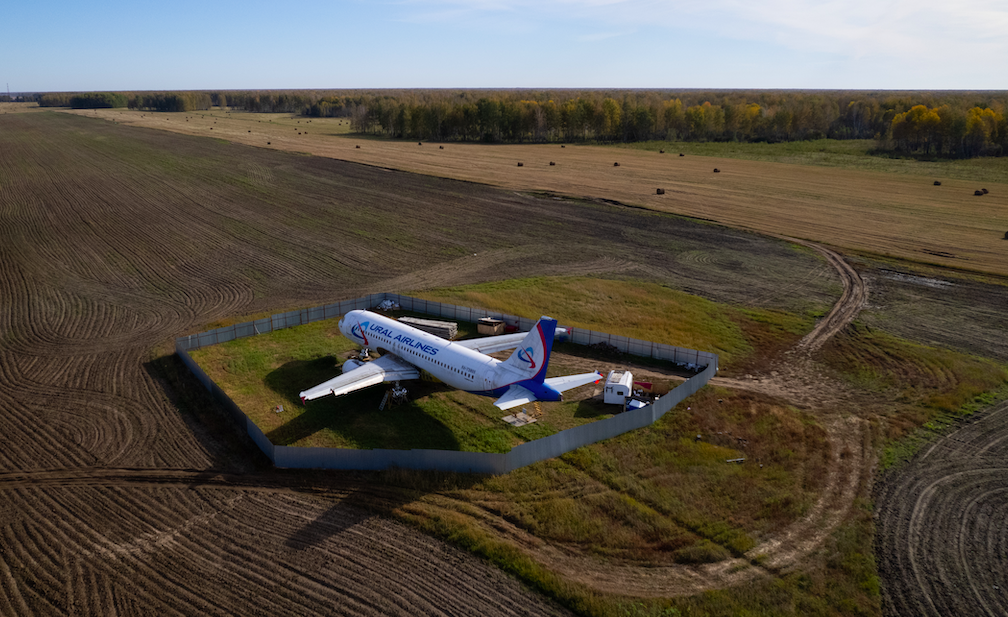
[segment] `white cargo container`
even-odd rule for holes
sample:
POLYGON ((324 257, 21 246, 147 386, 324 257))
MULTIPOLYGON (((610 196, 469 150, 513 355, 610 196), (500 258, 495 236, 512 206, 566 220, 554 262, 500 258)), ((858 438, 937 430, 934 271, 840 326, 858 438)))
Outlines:
POLYGON ((604 392, 604 403, 611 404, 623 405, 627 397, 632 395, 633 376, 631 372, 627 371, 618 371, 614 370, 609 372, 606 382, 604 392))

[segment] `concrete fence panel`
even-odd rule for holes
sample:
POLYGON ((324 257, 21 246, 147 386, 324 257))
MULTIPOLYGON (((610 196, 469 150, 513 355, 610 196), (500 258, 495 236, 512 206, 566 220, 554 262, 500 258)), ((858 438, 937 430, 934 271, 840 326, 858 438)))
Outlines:
POLYGON ((274 445, 257 425, 250 419, 245 416, 245 427, 248 434, 256 444, 270 459, 276 465, 275 449, 274 445))

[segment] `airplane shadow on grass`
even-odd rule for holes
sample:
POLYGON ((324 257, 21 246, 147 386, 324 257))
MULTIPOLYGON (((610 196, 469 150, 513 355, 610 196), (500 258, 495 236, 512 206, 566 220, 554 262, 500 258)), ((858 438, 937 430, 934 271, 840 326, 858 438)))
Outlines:
POLYGON ((603 419, 621 411, 621 407, 612 405, 607 405, 599 398, 590 398, 581 401, 578 403, 574 413, 574 418, 597 419, 603 419))
MULTIPOLYGON (((412 402, 379 411, 378 407, 390 385, 379 385, 338 397, 324 397, 301 405, 299 392, 323 382, 339 374, 338 359, 332 356, 322 358, 308 361, 298 360, 289 362, 267 374, 264 380, 266 386, 287 399, 288 410, 298 414, 280 426, 266 434, 267 438, 275 445, 291 445, 324 431, 331 432, 334 438, 345 442, 347 447, 362 449, 431 449, 458 450, 460 444, 449 428, 412 402)), ((407 382, 411 399, 425 394, 434 386, 420 382, 407 382)))

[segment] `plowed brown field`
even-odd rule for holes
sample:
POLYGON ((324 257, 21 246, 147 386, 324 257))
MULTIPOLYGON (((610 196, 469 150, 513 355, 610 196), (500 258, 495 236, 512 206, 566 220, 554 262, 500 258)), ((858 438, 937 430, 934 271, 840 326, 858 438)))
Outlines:
POLYGON ((371 291, 395 291, 541 274, 589 273, 647 278, 723 300, 745 299, 792 310, 820 310, 831 303, 839 287, 828 266, 803 249, 751 234, 606 204, 546 199, 464 183, 100 122, 64 114, 0 114, 0 614, 423 614, 550 613, 557 609, 481 562, 393 522, 369 516, 346 501, 354 486, 343 476, 325 476, 307 492, 279 476, 255 470, 253 449, 207 427, 163 386, 156 359, 172 338, 236 316, 314 304, 371 291))
POLYGON ((879 569, 886 583, 883 596, 883 613, 894 616, 925 615, 1001 615, 1008 613, 1008 542, 1008 489, 1005 482, 1008 472, 1008 403, 1003 403, 930 446, 908 465, 885 478, 877 489, 879 569))

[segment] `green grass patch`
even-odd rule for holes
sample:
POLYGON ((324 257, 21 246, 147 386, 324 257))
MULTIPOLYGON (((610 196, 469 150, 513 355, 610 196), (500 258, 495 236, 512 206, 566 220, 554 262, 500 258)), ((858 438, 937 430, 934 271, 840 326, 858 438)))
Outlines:
POLYGON ((865 500, 857 499, 853 508, 854 513, 829 536, 820 552, 819 559, 810 562, 802 569, 785 573, 777 578, 762 578, 734 588, 708 591, 692 597, 640 602, 641 615, 658 614, 673 614, 700 617, 718 617, 724 615, 754 616, 761 615, 803 616, 874 616, 880 614, 880 585, 875 561, 872 554, 874 530, 870 505, 865 500))
POLYGON ((923 444, 930 441, 964 416, 1004 398, 1008 393, 1008 368, 994 361, 947 349, 932 347, 901 339, 885 332, 855 323, 833 338, 823 350, 823 360, 856 387, 878 400, 886 423, 885 444, 879 465, 884 469, 911 458, 923 444))
POLYGON ((413 295, 431 300, 466 306, 472 306, 534 319, 544 314, 557 318, 562 325, 593 330, 693 349, 718 353, 720 365, 726 365, 754 351, 740 327, 733 319, 729 308, 702 298, 656 284, 636 281, 619 281, 581 277, 538 277, 419 292, 413 295))
POLYGON ((663 150, 676 157, 679 152, 689 155, 832 167, 855 170, 950 178, 973 181, 1008 182, 1008 160, 1003 157, 983 157, 959 160, 921 160, 877 151, 877 142, 873 140, 845 140, 822 139, 816 140, 773 143, 711 142, 682 142, 654 141, 618 144, 613 147, 653 151, 663 150))
POLYGON ((813 607, 812 614, 828 614, 829 601, 818 600, 816 594, 851 597, 856 606, 877 604, 877 586, 861 587, 875 575, 871 554, 870 514, 849 533, 845 524, 826 544, 836 564, 806 575, 787 575, 782 583, 771 579, 750 586, 687 598, 653 601, 600 594, 551 572, 511 543, 490 535, 482 525, 483 513, 490 512, 547 542, 570 546, 601 557, 654 565, 710 563, 751 551, 761 534, 777 530, 807 513, 825 482, 829 448, 825 433, 811 417, 766 396, 707 387, 653 425, 501 476, 479 477, 392 470, 376 474, 377 481, 403 496, 377 508, 486 558, 540 592, 585 615, 761 614, 760 607, 773 607, 770 613, 801 614, 800 609, 813 607), (844 577, 836 590, 823 592, 831 577, 844 577), (747 457, 743 465, 726 463, 727 458, 747 457))
POLYGON ((451 494, 465 501, 475 503, 544 540, 581 546, 599 555, 658 564, 716 561, 744 554, 756 545, 756 538, 790 523, 807 512, 825 480, 830 450, 825 433, 811 417, 762 395, 706 387, 652 425, 501 476, 487 478, 451 494), (743 465, 725 462, 745 457, 743 465))
POLYGON ((911 459, 926 446, 939 439, 961 423, 963 419, 982 409, 988 408, 1001 401, 1008 399, 1008 385, 1003 385, 998 389, 977 395, 954 412, 939 412, 922 425, 908 431, 901 437, 890 439, 884 446, 878 462, 881 471, 899 467, 911 459))

